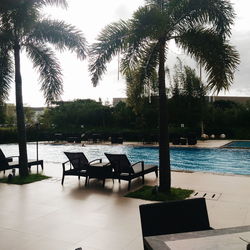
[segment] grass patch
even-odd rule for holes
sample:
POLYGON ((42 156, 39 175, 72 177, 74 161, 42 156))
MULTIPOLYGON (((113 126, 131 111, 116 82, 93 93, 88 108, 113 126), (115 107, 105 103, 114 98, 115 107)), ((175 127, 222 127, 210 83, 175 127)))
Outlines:
POLYGON ((29 174, 27 177, 23 178, 19 176, 16 176, 12 177, 9 181, 8 177, 2 178, 0 180, 1 183, 16 184, 20 185, 27 184, 39 181, 50 178, 50 177, 40 174, 29 174))
POLYGON ((128 193, 125 197, 136 198, 145 200, 158 201, 162 201, 179 200, 183 200, 189 197, 194 191, 192 190, 183 189, 179 188, 171 188, 171 192, 167 194, 165 193, 159 192, 156 187, 152 186, 143 186, 143 187, 133 192, 128 193))

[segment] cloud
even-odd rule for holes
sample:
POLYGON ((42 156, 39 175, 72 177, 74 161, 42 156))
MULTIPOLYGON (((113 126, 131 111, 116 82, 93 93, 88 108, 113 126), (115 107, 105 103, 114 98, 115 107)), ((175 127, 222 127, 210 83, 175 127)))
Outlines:
POLYGON ((250 62, 250 52, 249 48, 250 38, 250 31, 246 32, 240 31, 234 31, 231 42, 235 46, 238 51, 240 55, 240 64, 236 72, 235 73, 235 78, 234 83, 231 88, 231 91, 235 93, 240 93, 240 95, 250 95, 250 72, 249 68, 250 62))
POLYGON ((118 6, 115 11, 115 15, 117 20, 122 19, 127 19, 130 14, 130 12, 128 8, 127 9, 127 5, 123 4, 122 4, 118 6))
MULTIPOLYGON (((52 19, 56 19, 63 20, 76 26, 83 32, 89 43, 92 43, 100 32, 107 24, 123 19, 128 19, 137 8, 146 2, 143 0, 115 0, 97 1, 87 0, 83 1, 75 0, 68 0, 69 6, 68 11, 57 8, 48 7, 45 11, 45 15, 50 15, 52 19)), ((98 87, 93 88, 91 84, 87 65, 87 61, 83 62, 78 61, 75 56, 64 53, 58 56, 63 68, 64 80, 64 92, 63 99, 66 100, 78 98, 92 98, 97 99, 100 97, 105 100, 108 98, 124 96, 126 87, 123 79, 117 80, 117 59, 110 64, 109 69, 104 76, 98 87)), ((233 95, 250 95, 250 51, 249 47, 250 39, 250 19, 249 10, 250 2, 246 0, 230 0, 234 5, 237 15, 234 26, 232 30, 232 35, 231 44, 235 45, 239 52, 241 59, 241 63, 235 74, 235 80, 228 94, 233 95)), ((24 102, 32 106, 39 106, 44 104, 44 100, 38 82, 38 76, 32 69, 30 62, 24 57, 22 57, 22 67, 24 90, 24 102)), ((168 62, 170 67, 176 63, 176 56, 182 57, 183 63, 197 69, 197 64, 181 51, 174 48, 168 54, 168 62)), ((10 97, 10 102, 14 102, 14 85, 10 97)))

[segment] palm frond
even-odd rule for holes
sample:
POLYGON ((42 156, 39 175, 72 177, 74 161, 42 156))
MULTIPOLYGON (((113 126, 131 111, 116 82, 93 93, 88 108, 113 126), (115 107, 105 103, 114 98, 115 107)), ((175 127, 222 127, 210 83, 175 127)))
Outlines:
POLYGON ((87 52, 87 45, 86 40, 83 35, 82 32, 72 25, 67 24, 62 21, 50 20, 46 19, 39 22, 35 25, 31 33, 28 38, 29 43, 34 42, 39 43, 43 42, 45 43, 47 42, 52 44, 61 51, 63 51, 67 49, 72 52, 76 52, 78 59, 85 59, 87 52))
POLYGON ((158 38, 164 30, 165 22, 165 17, 161 15, 158 9, 151 9, 147 7, 141 7, 134 13, 133 18, 129 20, 128 25, 129 31, 126 38, 126 48, 124 52, 125 55, 123 59, 122 67, 122 71, 125 71, 127 67, 127 69, 132 70, 138 68, 138 64, 139 64, 142 59, 144 62, 144 66, 147 67, 145 64, 147 64, 146 61, 149 62, 151 61, 156 50, 158 38))
POLYGON ((125 74, 127 70, 132 71, 138 68, 138 67, 147 47, 149 42, 146 40, 136 40, 136 38, 133 42, 131 41, 128 45, 127 43, 126 49, 123 53, 124 55, 122 59, 121 68, 121 72, 125 74))
POLYGON ((1 0, 0 5, 0 13, 2 13, 14 10, 16 11, 17 10, 23 6, 30 5, 28 6, 32 6, 34 3, 34 1, 32 0, 21 0, 23 1, 17 0, 1 0))
POLYGON ((0 26, 0 46, 1 50, 8 50, 12 48, 11 46, 13 42, 13 36, 12 32, 7 30, 7 31, 3 29, 4 30, 3 33, 0 26))
POLYGON ((229 0, 208 0, 210 1, 204 0, 172 0, 170 2, 169 9, 167 10, 172 20, 172 24, 173 28, 184 28, 188 29, 194 25, 208 25, 212 28, 219 34, 223 36, 230 36, 231 32, 231 28, 235 15, 235 13, 229 0))
POLYGON ((38 7, 39 6, 43 6, 50 5, 61 6, 67 8, 68 6, 68 5, 66 0, 27 0, 25 1, 29 1, 34 4, 38 7))
POLYGON ((52 50, 44 45, 31 43, 33 44, 26 44, 25 48, 28 55, 33 62, 34 68, 36 68, 40 74, 41 88, 44 94, 45 99, 48 104, 55 100, 59 98, 63 91, 62 80, 62 74, 60 66, 52 50))
POLYGON ((151 42, 147 41, 149 42, 144 42, 143 46, 130 47, 125 54, 121 64, 121 71, 125 74, 130 71, 138 71, 140 76, 140 81, 142 85, 155 73, 156 68, 158 64, 158 59, 159 47, 157 42, 151 42))
POLYGON ((128 35, 128 23, 122 20, 118 22, 109 25, 105 28, 103 30, 97 39, 97 42, 93 44, 90 50, 90 62, 89 69, 92 77, 91 79, 94 86, 96 86, 101 77, 106 70, 106 63, 110 62, 111 58, 124 49, 126 45, 126 39, 128 35))
POLYGON ((193 57, 200 63, 203 65, 208 75, 208 87, 218 92, 223 89, 227 90, 232 83, 233 79, 234 73, 240 61, 238 52, 234 47, 229 44, 219 35, 211 29, 195 28, 197 29, 191 29, 176 39, 177 44, 185 50, 189 54, 193 57))
POLYGON ((171 1, 169 0, 145 0, 147 6, 149 6, 155 8, 155 7, 162 10, 165 10, 168 6, 171 1))
POLYGON ((130 28, 133 34, 135 34, 138 38, 138 36, 143 37, 143 38, 148 37, 154 40, 159 38, 159 36, 163 36, 165 33, 168 26, 168 16, 162 13, 162 11, 158 8, 151 8, 147 6, 143 6, 145 7, 140 7, 133 15, 133 17, 130 21, 130 28))
POLYGON ((4 47, 0 46, 0 102, 2 102, 8 99, 8 96, 10 88, 11 83, 13 79, 13 64, 11 56, 8 50, 7 51, 4 47))
POLYGON ((146 5, 150 5, 161 6, 164 1, 165 0, 145 0, 146 5))

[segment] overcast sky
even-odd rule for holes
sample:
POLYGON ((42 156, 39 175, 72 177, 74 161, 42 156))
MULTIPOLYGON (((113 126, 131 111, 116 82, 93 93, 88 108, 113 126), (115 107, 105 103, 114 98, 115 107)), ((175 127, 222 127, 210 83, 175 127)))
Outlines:
MULTIPOLYGON (((144 0, 94 0, 68 0, 69 6, 67 10, 59 8, 49 7, 44 10, 45 15, 53 19, 63 20, 74 25, 82 31, 89 44, 93 42, 101 30, 109 23, 122 19, 126 19, 130 18, 132 13, 140 6, 144 4, 144 0)), ((91 84, 87 65, 87 61, 79 61, 74 54, 65 52, 58 55, 63 70, 64 88, 64 92, 61 99, 65 101, 77 99, 84 99, 88 98, 97 100, 101 98, 103 102, 109 100, 111 103, 113 97, 126 97, 126 92, 125 83, 121 76, 118 78, 118 60, 114 59, 110 64, 106 73, 103 77, 98 86, 94 88, 91 84)), ((249 47, 250 41, 250 17, 249 12, 250 2, 247 0, 232 0, 237 16, 232 31, 231 43, 238 49, 241 58, 241 62, 235 75, 234 83, 228 92, 221 92, 220 95, 225 95, 250 96, 250 51, 249 47)), ((33 70, 31 62, 23 54, 21 59, 23 83, 23 96, 25 104, 32 107, 44 106, 45 102, 40 87, 38 79, 38 74, 33 70)), ((169 65, 174 65, 177 56, 182 57, 184 63, 189 64, 190 60, 180 51, 172 47, 168 56, 168 61, 169 65)), ((15 103, 14 84, 8 102, 15 103)), ((196 63, 189 66, 196 67, 196 63)))

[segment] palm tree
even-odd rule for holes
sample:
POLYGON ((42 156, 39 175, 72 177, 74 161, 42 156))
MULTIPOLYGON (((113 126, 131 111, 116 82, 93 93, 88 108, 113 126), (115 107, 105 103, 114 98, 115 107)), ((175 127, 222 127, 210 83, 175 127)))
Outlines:
POLYGON ((141 7, 133 14, 132 18, 126 21, 122 20, 111 24, 104 28, 98 37, 97 42, 92 45, 91 54, 92 56, 89 67, 92 77, 92 83, 96 86, 106 69, 106 65, 113 57, 119 53, 123 55, 121 68, 123 73, 140 67, 142 83, 147 81, 154 69, 158 69, 159 101, 159 162, 160 174, 159 189, 166 192, 170 191, 171 183, 170 161, 169 152, 167 103, 165 79, 165 63, 170 40, 172 40, 188 54, 197 60, 203 66, 207 73, 208 86, 218 92, 223 89, 228 89, 233 80, 234 71, 239 62, 239 56, 236 50, 226 40, 230 35, 230 28, 233 23, 235 14, 233 8, 228 0, 145 0, 145 6, 141 7))
POLYGON ((0 9, 0 100, 5 100, 8 96, 11 81, 15 78, 16 102, 17 124, 20 164, 20 175, 24 176, 28 175, 27 158, 26 135, 23 104, 22 91, 22 80, 20 66, 20 52, 25 51, 27 55, 32 61, 34 66, 40 74, 41 87, 47 104, 59 97, 63 90, 62 85, 62 74, 60 66, 54 52, 48 45, 49 43, 61 51, 67 49, 76 53, 79 59, 84 59, 86 56, 86 41, 80 31, 73 26, 60 21, 53 20, 42 18, 40 11, 43 6, 55 4, 67 7, 66 0, 11 0, 11 7, 7 9, 4 2, 0 9))

